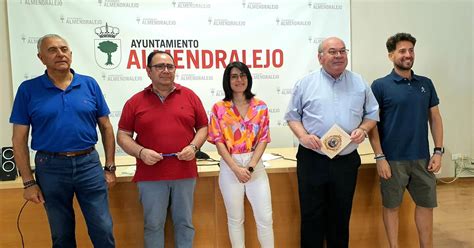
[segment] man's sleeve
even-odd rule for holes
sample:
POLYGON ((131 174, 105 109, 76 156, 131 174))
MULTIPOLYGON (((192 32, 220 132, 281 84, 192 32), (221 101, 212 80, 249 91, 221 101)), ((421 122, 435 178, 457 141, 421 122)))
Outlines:
POLYGON ((125 131, 134 132, 135 128, 135 118, 133 105, 129 99, 125 104, 122 110, 122 111, 118 125, 118 128, 125 131))
POLYGON ((378 102, 371 89, 367 84, 365 84, 366 88, 365 89, 365 97, 364 112, 364 116, 363 118, 371 119, 372 120, 379 121, 379 113, 378 115, 379 106, 378 102))
POLYGON ((102 92, 100 87, 97 82, 93 79, 96 90, 97 110, 97 118, 109 115, 110 114, 110 110, 105 100, 105 98, 102 92))
POLYGON ((28 109, 29 99, 29 95, 28 97, 27 91, 24 84, 21 84, 18 90, 14 100, 12 111, 10 117, 9 122, 13 124, 27 125, 31 125, 31 121, 28 109))
POLYGON ((437 95, 437 93, 434 86, 432 81, 430 80, 429 79, 429 84, 431 88, 430 103, 429 107, 431 108, 432 107, 439 105, 439 99, 437 95))
POLYGON ((376 99, 379 105, 381 105, 382 101, 382 91, 380 85, 381 84, 376 81, 374 81, 371 86, 371 88, 372 92, 376 99))
POLYGON ((195 129, 197 130, 205 126, 207 126, 208 122, 207 114, 199 97, 195 94, 193 94, 194 96, 194 105, 196 117, 195 125, 195 129))
POLYGON ((289 104, 286 112, 283 118, 287 121, 301 121, 302 117, 302 94, 300 85, 300 81, 295 84, 289 104))

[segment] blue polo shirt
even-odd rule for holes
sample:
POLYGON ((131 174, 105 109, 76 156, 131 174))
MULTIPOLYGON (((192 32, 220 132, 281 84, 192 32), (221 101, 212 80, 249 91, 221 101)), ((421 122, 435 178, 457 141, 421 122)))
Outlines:
POLYGON ((96 128, 98 118, 109 114, 110 112, 100 88, 97 82, 91 77, 78 74, 71 70, 73 74, 73 80, 66 90, 62 90, 56 87, 47 75, 47 72, 41 76, 25 81, 19 87, 14 102, 12 112, 10 118, 10 123, 22 125, 31 125, 31 149, 36 150, 54 152, 77 151, 89 148, 97 143, 98 139, 96 128))
POLYGON ((406 160, 429 159, 430 156, 428 138, 428 119, 430 108, 439 105, 439 100, 432 82, 429 78, 417 75, 412 72, 412 80, 403 78, 397 74, 393 69, 390 74, 382 78, 375 80, 371 86, 373 92, 379 104, 380 110, 380 122, 377 124, 380 136, 381 145, 384 153, 388 160, 406 160))

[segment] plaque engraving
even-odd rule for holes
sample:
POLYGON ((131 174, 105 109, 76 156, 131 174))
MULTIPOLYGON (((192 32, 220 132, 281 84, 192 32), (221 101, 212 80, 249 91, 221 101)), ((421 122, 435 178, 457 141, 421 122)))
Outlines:
POLYGON ((340 127, 336 124, 334 124, 321 138, 322 144, 321 151, 326 154, 329 158, 333 158, 338 154, 351 142, 349 134, 348 134, 340 127))

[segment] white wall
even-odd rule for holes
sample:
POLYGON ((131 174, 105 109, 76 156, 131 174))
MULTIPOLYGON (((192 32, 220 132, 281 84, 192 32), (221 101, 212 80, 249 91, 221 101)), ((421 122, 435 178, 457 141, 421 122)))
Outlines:
MULTIPOLYGON (((446 155, 443 160, 444 167, 441 177, 448 177, 454 174, 453 164, 450 158, 452 153, 463 153, 474 157, 474 97, 474 74, 473 70, 474 36, 473 32, 474 24, 473 8, 474 0, 447 0, 443 1, 429 0, 421 0, 417 1, 409 0, 352 0, 352 42, 351 57, 353 70, 363 75, 369 83, 375 79, 388 73, 393 66, 388 59, 385 44, 386 39, 391 35, 397 32, 411 32, 417 39, 414 71, 419 74, 428 76, 434 81, 441 102, 440 107, 444 122, 446 155)), ((10 70, 6 4, 5 0, 0 0, 0 111, 0 146, 6 146, 11 144, 11 126, 8 121, 12 103, 12 86, 10 70)), ((31 59, 36 59, 34 54, 31 59)))
MULTIPOLYGON (((474 83, 474 68, 473 70, 474 64, 474 34, 473 28, 474 24, 474 0, 471 0, 471 9, 470 13, 471 17, 470 24, 472 24, 466 28, 469 28, 471 32, 471 48, 470 53, 467 53, 470 58, 471 66, 471 85, 474 83)), ((474 94, 474 86, 471 86, 471 96, 471 101, 470 105, 472 109, 471 112, 471 126, 473 130, 474 128, 474 106, 474 94)), ((471 131, 471 140, 470 144, 471 148, 471 157, 474 157, 474 131, 471 131)))
POLYGON ((427 0, 416 1, 406 0, 365 1, 361 0, 352 0, 352 60, 353 70, 363 75, 370 84, 375 79, 388 73, 392 68, 392 63, 388 60, 385 45, 387 38, 397 32, 409 32, 417 38, 415 50, 416 55, 414 69, 415 73, 430 77, 433 81, 440 99, 440 108, 444 123, 444 144, 447 151, 443 159, 443 168, 441 178, 454 175, 453 163, 451 159, 451 153, 462 153, 474 156, 473 142, 474 138, 474 98, 473 49, 473 0, 447 0, 443 1, 427 0))

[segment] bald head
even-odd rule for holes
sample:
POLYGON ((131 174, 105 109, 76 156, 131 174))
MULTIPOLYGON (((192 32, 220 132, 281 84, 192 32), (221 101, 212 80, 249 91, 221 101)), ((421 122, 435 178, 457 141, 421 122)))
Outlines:
POLYGON ((340 38, 336 37, 329 37, 325 39, 319 44, 318 49, 318 53, 322 53, 324 50, 325 46, 327 46, 327 43, 333 41, 337 41, 341 42, 344 46, 345 48, 345 43, 340 38))

